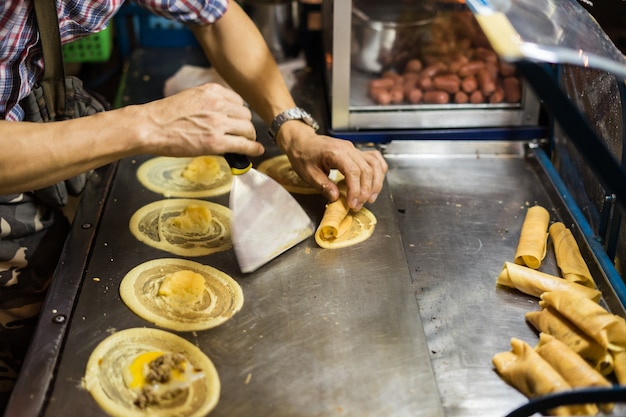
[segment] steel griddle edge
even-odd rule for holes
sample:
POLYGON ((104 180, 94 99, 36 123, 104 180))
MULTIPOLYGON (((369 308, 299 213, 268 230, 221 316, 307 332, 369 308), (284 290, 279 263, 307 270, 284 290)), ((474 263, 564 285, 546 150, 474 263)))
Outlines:
MULTIPOLYGON (((383 148, 390 168, 383 192, 377 202, 368 206, 379 220, 373 237, 360 245, 336 251, 319 249, 310 238, 251 275, 240 274, 233 251, 192 259, 227 272, 244 288, 244 308, 229 321, 215 329, 179 334, 199 346, 216 365, 222 384, 220 400, 210 416, 503 416, 526 401, 525 397, 503 381, 492 368, 491 356, 508 349, 511 336, 535 344, 537 335, 524 320, 524 313, 538 308, 537 300, 515 291, 495 287, 495 280, 504 262, 512 260, 526 209, 537 203, 549 209, 553 220, 563 220, 581 240, 580 230, 536 157, 525 142, 466 141, 393 141, 383 148)), ((80 384, 90 352, 110 333, 128 327, 155 327, 131 313, 120 300, 117 287, 126 272, 141 262, 160 257, 175 257, 139 243, 128 231, 128 219, 137 208, 163 197, 142 188, 134 177, 138 165, 151 156, 125 159, 103 170, 90 182, 42 313, 37 333, 7 415, 18 416, 106 416, 80 384)), ((130 61, 125 100, 138 103, 160 97, 162 82, 184 63, 201 64, 178 50, 166 51, 171 62, 163 67, 161 50, 137 50, 130 61)), ((588 246, 580 246, 611 309, 624 316, 624 308, 613 295, 604 273, 588 246)), ((316 85, 305 71, 293 89, 299 103, 319 114, 316 85)), ((324 201, 320 196, 296 196, 317 223, 322 216, 324 201)), ((554 255, 549 253, 541 270, 556 274, 554 255)), ((267 158, 278 151, 261 135, 268 148, 267 158)), ((227 195, 209 200, 227 205, 227 195)))

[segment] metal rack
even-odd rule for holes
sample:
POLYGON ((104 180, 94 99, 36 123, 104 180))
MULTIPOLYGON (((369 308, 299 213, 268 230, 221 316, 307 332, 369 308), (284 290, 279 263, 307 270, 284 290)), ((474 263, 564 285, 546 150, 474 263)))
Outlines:
MULTIPOLYGON (((455 104, 433 105, 424 104, 376 105, 367 96, 369 81, 375 76, 355 68, 351 61, 352 17, 352 0, 334 0, 323 3, 325 64, 325 78, 328 101, 329 119, 329 129, 333 135, 361 143, 406 139, 481 139, 512 140, 537 138, 545 135, 545 128, 539 124, 540 104, 532 90, 528 88, 522 88, 522 102, 515 104, 455 104)), ((461 2, 462 11, 457 9, 443 11, 454 13, 469 12, 461 2)))

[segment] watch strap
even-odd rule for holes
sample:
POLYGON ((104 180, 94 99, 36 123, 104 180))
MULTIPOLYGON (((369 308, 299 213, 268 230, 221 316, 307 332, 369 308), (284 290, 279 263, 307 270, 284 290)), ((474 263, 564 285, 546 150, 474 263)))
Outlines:
POLYGON ((299 107, 295 107, 289 109, 282 112, 274 118, 269 128, 268 133, 272 140, 275 140, 278 131, 283 124, 288 121, 295 120, 299 120, 313 128, 316 132, 319 128, 319 125, 308 112, 299 107))

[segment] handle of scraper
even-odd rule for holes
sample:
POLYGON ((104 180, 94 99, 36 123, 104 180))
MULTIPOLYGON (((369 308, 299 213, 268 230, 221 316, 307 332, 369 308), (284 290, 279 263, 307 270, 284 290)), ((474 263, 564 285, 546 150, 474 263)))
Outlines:
POLYGON ((227 162, 231 169, 232 175, 240 175, 245 173, 249 171, 252 166, 252 164, 246 155, 240 154, 230 153, 226 153, 224 156, 227 162))

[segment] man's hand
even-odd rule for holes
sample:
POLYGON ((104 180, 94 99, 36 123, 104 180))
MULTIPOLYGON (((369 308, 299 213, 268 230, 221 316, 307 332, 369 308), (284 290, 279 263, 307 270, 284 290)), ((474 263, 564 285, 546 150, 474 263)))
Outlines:
POLYGON ((316 134, 311 128, 299 121, 291 121, 283 124, 276 139, 279 145, 288 156, 295 171, 306 181, 315 187, 330 201, 335 201, 339 196, 339 191, 336 184, 327 177, 331 169, 337 169, 344 175, 347 188, 347 201, 350 208, 357 211, 367 202, 373 203, 382 189, 388 166, 381 153, 375 150, 369 151, 362 151, 356 148, 353 143, 349 141, 316 134))
POLYGON ((257 156, 264 152, 263 146, 256 141, 256 131, 252 121, 252 113, 239 95, 233 91, 218 84, 209 83, 182 91, 169 97, 146 104, 144 109, 150 123, 146 125, 146 135, 150 135, 150 140, 155 140, 153 153, 169 156, 192 156, 208 154, 222 154, 228 152, 257 156))

